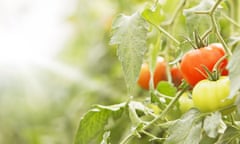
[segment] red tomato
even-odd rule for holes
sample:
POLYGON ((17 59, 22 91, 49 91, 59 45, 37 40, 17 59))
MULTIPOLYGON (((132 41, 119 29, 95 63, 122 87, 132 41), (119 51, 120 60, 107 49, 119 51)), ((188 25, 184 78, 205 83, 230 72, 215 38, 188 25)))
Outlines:
MULTIPOLYGON (((218 60, 225 55, 225 52, 221 44, 217 43, 213 43, 215 44, 209 44, 211 45, 202 48, 191 50, 184 55, 181 62, 180 67, 182 73, 185 80, 192 86, 193 86, 201 80, 205 79, 205 78, 199 71, 199 69, 202 73, 206 74, 206 73, 202 66, 204 65, 205 66, 211 71, 218 60)), ((227 59, 225 59, 221 62, 220 67, 220 69, 224 71, 221 73, 226 75, 228 73, 226 69, 227 61, 228 63, 227 59)))
POLYGON ((138 83, 141 87, 145 89, 149 89, 149 87, 150 73, 149 68, 147 63, 143 63, 141 67, 140 74, 139 76, 138 83))
MULTIPOLYGON (((154 73, 154 87, 156 88, 157 85, 159 81, 168 79, 166 77, 166 63, 162 57, 158 57, 157 62, 154 73)), ((150 74, 149 67, 147 63, 143 63, 141 69, 138 81, 138 84, 143 88, 148 90, 149 88, 150 74)))
POLYGON ((172 79, 173 84, 177 87, 178 86, 181 84, 183 78, 182 74, 180 70, 177 66, 173 66, 171 69, 171 73, 172 79))

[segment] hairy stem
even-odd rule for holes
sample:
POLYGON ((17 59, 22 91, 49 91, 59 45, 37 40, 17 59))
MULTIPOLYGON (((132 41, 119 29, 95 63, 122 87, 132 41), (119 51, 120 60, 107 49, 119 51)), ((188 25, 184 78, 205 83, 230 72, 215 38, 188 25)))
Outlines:
POLYGON ((169 33, 164 29, 162 27, 155 24, 148 20, 147 21, 154 26, 161 32, 166 36, 176 43, 178 45, 180 45, 180 42, 169 33))
POLYGON ((153 24, 156 28, 166 36, 176 43, 178 45, 180 45, 180 42, 169 33, 166 31, 160 26, 159 26, 153 24))

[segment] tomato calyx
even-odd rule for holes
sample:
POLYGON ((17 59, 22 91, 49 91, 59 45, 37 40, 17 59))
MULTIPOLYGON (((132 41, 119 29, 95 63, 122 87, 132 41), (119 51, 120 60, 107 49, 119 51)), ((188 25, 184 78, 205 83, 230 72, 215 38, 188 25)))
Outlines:
POLYGON ((219 65, 223 63, 221 63, 225 58, 226 60, 227 55, 225 55, 219 59, 214 66, 212 71, 211 71, 204 65, 202 65, 202 67, 206 73, 206 74, 199 69, 197 67, 196 70, 200 73, 207 79, 211 81, 215 81, 219 80, 219 79, 221 76, 221 74, 223 70, 221 69, 220 68, 221 65, 219 65))
POLYGON ((202 39, 197 31, 196 31, 193 33, 194 37, 196 46, 195 49, 200 49, 198 48, 206 47, 208 44, 207 40, 202 39))
POLYGON ((219 80, 219 79, 221 75, 220 71, 218 69, 214 69, 212 72, 204 65, 202 65, 203 68, 206 73, 205 75, 202 71, 201 71, 197 69, 201 74, 209 80, 211 81, 215 81, 219 80))
POLYGON ((193 36, 194 40, 193 42, 190 38, 186 38, 185 36, 186 41, 190 43, 191 46, 195 49, 199 49, 207 46, 208 45, 208 41, 204 39, 202 39, 197 31, 195 31, 194 33, 193 31, 193 36))

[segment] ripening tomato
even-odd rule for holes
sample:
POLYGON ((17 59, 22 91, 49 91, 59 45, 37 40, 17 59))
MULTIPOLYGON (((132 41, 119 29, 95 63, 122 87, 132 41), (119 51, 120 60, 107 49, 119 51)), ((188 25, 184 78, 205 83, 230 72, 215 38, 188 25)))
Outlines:
MULTIPOLYGON (((159 81, 168 79, 166 77, 166 63, 162 57, 158 57, 157 60, 156 66, 155 68, 154 75, 153 80, 154 78, 154 87, 156 88, 157 85, 159 81)), ((143 63, 141 68, 139 76, 138 83, 141 87, 148 90, 149 89, 150 73, 149 67, 147 63, 143 63)))
MULTIPOLYGON (((205 79, 204 75, 201 74, 202 71, 202 73, 206 74, 205 70, 203 69, 203 65, 205 66, 211 71, 218 60, 225 55, 225 52, 221 44, 217 43, 213 43, 205 47, 197 49, 191 50, 184 55, 181 62, 180 67, 182 74, 185 80, 192 86, 196 85, 198 81, 205 79), (199 72, 200 69, 201 72, 199 72)), ((222 75, 227 75, 228 73, 227 69, 226 71, 226 66, 228 62, 227 59, 225 59, 220 63, 219 67, 222 71, 222 75)))
POLYGON ((203 112, 212 112, 231 105, 234 103, 235 99, 236 98, 230 99, 226 98, 229 96, 230 92, 230 81, 228 77, 226 76, 222 76, 221 78, 216 81, 211 81, 206 79, 201 81, 198 83, 196 85, 193 89, 192 93, 192 97, 194 104, 194 106, 203 112))
POLYGON ((173 84, 177 87, 178 86, 181 84, 183 78, 182 74, 180 70, 177 66, 173 66, 171 69, 171 73, 172 79, 173 84))

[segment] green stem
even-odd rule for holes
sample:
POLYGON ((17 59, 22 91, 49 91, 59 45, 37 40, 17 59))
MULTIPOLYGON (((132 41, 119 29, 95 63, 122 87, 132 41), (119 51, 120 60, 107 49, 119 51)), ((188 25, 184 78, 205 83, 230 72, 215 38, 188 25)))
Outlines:
POLYGON ((232 17, 238 24, 239 22, 239 18, 240 20, 239 15, 239 3, 240 5, 239 0, 232 0, 233 8, 232 6, 233 10, 233 15, 232 16, 234 17, 232 17))
POLYGON ((165 140, 165 138, 161 138, 157 137, 154 135, 144 130, 141 131, 141 132, 146 135, 150 137, 151 139, 151 141, 156 140, 160 141, 165 140))
POLYGON ((236 23, 238 22, 234 20, 228 16, 224 14, 223 13, 223 17, 233 24, 236 28, 240 28, 240 24, 236 23))
MULTIPOLYGON (((216 20, 214 15, 216 10, 218 6, 223 0, 218 0, 210 10, 211 11, 201 11, 203 12, 199 11, 194 13, 199 14, 205 14, 209 15, 212 23, 212 31, 215 32, 216 35, 219 41, 223 44, 224 48, 228 55, 229 56, 233 55, 232 54, 231 50, 230 49, 227 45, 223 38, 222 37, 219 31, 216 20)), ((206 33, 210 32, 210 31, 209 29, 206 33)))
POLYGON ((176 19, 181 10, 185 5, 186 4, 186 0, 181 0, 179 4, 176 6, 178 6, 174 12, 174 13, 171 19, 170 18, 170 22, 169 20, 165 25, 170 25, 170 26, 174 24, 174 22, 176 19))
POLYGON ((205 40, 208 36, 211 32, 212 34, 212 28, 209 28, 201 37, 202 40, 205 40))
POLYGON ((173 99, 173 97, 165 95, 161 93, 156 90, 155 93, 157 95, 164 98, 169 99, 173 99))
POLYGON ((213 29, 218 39, 223 45, 225 50, 230 57, 232 54, 232 52, 231 52, 229 47, 228 47, 226 43, 223 39, 218 29, 215 17, 212 15, 210 15, 213 26, 213 29))
POLYGON ((178 45, 180 45, 180 42, 169 33, 160 26, 157 25, 148 20, 147 21, 154 26, 161 32, 166 36, 176 43, 178 45))
POLYGON ((213 15, 215 11, 218 6, 222 1, 223 0, 218 0, 211 9, 210 11, 210 15, 213 15))
POLYGON ((236 122, 235 121, 233 113, 232 114, 231 112, 230 117, 232 124, 233 125, 237 126, 236 122))
POLYGON ((146 125, 143 127, 143 130, 147 129, 149 127, 155 123, 159 120, 161 120, 168 112, 178 100, 183 93, 190 87, 187 86, 185 87, 178 93, 177 94, 174 98, 174 99, 171 100, 171 101, 167 106, 162 112, 159 116, 154 119, 146 125))
POLYGON ((236 108, 236 105, 229 105, 231 106, 224 107, 218 110, 219 111, 223 112, 224 111, 230 110, 231 109, 236 108))
POLYGON ((221 35, 217 26, 217 23, 214 15, 215 11, 218 6, 222 1, 223 0, 218 0, 215 4, 211 9, 209 13, 209 15, 211 19, 213 31, 214 31, 218 39, 223 45, 225 50, 230 57, 232 54, 232 52, 231 52, 229 47, 228 47, 226 43, 223 39, 221 35))
POLYGON ((227 58, 227 55, 225 55, 221 57, 216 63, 213 68, 213 71, 217 70, 216 71, 220 68, 220 64, 221 64, 223 60, 227 58))
POLYGON ((156 26, 158 25, 153 24, 157 29, 165 35, 172 40, 178 45, 180 45, 180 42, 169 33, 162 28, 161 26, 156 26))
POLYGON ((130 138, 134 136, 134 132, 132 132, 126 136, 120 143, 121 144, 127 144, 130 139, 130 138))

